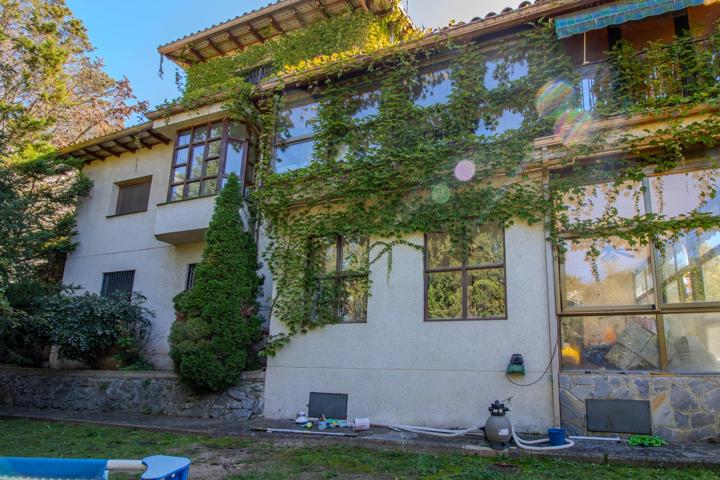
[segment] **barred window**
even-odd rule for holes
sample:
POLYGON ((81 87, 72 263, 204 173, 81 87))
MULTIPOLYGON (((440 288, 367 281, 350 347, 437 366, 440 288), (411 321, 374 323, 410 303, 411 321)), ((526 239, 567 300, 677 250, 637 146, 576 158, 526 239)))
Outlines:
POLYGON ((101 290, 101 296, 108 297, 119 293, 126 294, 130 297, 132 293, 134 280, 135 270, 129 270, 125 271, 108 272, 103 274, 103 278, 101 290))

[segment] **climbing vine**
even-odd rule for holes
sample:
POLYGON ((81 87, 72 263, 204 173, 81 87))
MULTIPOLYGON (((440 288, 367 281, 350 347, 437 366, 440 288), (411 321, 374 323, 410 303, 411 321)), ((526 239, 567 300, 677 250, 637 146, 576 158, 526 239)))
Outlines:
MULTIPOLYGON (((641 57, 624 43, 612 51, 606 72, 597 77, 592 91, 597 101, 592 115, 579 109, 578 75, 549 23, 539 23, 491 51, 476 43, 456 44, 440 40, 428 47, 410 51, 390 41, 390 21, 355 13, 326 23, 228 59, 215 60, 190 68, 185 99, 192 101, 220 91, 227 95, 229 112, 258 126, 257 147, 262 154, 256 175, 258 186, 253 198, 270 242, 264 257, 274 276, 273 315, 282 322, 288 332, 270 340, 264 352, 273 356, 291 337, 341 320, 336 305, 345 292, 340 281, 317 292, 327 273, 321 253, 328 240, 340 236, 358 244, 370 239, 363 261, 354 270, 367 273, 369 266, 401 244, 421 248, 405 240, 413 232, 447 231, 456 243, 463 243, 468 222, 544 224, 551 240, 563 254, 562 232, 601 241, 617 236, 635 244, 676 236, 695 228, 709 229, 720 225, 718 217, 697 210, 675 219, 649 213, 626 218, 610 207, 598 218, 578 222, 572 218, 571 207, 591 202, 586 185, 605 181, 609 200, 625 194, 629 184, 683 165, 687 152, 718 146, 720 121, 715 113, 720 87, 720 34, 715 33, 701 50, 690 38, 680 38, 671 45, 651 44, 641 57), (315 121, 313 160, 308 167, 280 174, 274 171, 272 158, 275 139, 283 136, 284 80, 290 73, 318 103, 315 121), (655 115, 672 119, 656 129, 625 132, 597 129, 598 121, 618 115, 655 115), (270 58, 277 87, 262 91, 242 78, 243 72, 270 58), (534 147, 535 139, 554 134, 566 140, 547 157, 534 147), (432 101, 432 88, 449 81, 453 86, 443 101, 432 101), (678 120, 695 109, 707 112, 692 124, 678 120), (447 74, 427 71, 427 65, 449 61, 447 74), (561 173, 547 182, 542 169, 550 165, 561 173), (454 174, 461 163, 472 171, 470 176, 454 174), (347 73, 363 70, 362 80, 352 80, 347 73), (509 117, 517 121, 507 130, 502 123, 509 117)), ((705 187, 705 198, 715 197, 715 183, 709 180, 705 187)), ((587 256, 592 263, 600 253, 594 243, 587 256)), ((369 290, 368 281, 354 287, 369 290)), ((634 190, 635 202, 643 201, 634 190)))

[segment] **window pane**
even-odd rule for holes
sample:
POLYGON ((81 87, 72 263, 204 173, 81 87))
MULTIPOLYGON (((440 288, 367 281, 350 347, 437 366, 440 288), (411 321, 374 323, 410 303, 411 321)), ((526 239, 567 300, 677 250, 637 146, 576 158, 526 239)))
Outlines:
POLYGON ((512 129, 517 129, 521 127, 524 117, 521 113, 510 110, 504 110, 500 116, 489 125, 481 118, 479 127, 476 130, 475 134, 488 136, 493 135, 500 135, 512 129))
POLYGON ((626 182, 615 187, 612 183, 607 183, 588 185, 578 188, 576 192, 568 192, 563 195, 563 202, 567 209, 568 222, 572 223, 581 221, 596 220, 608 215, 623 218, 632 218, 633 216, 645 214, 645 207, 642 189, 640 184, 635 182, 626 182))
POLYGON ((650 178, 651 204, 654 212, 669 217, 673 217, 691 212, 696 209, 716 215, 720 215, 720 197, 709 198, 707 194, 716 190, 719 185, 717 170, 700 170, 691 172, 650 178))
POLYGON ((715 302, 720 301, 720 230, 715 229, 707 231, 695 230, 686 234, 677 241, 672 243, 666 243, 660 253, 658 260, 661 276, 663 280, 662 286, 663 302, 670 303, 715 302))
POLYGON ((462 318, 462 273, 458 271, 448 272, 431 273, 427 274, 427 319, 457 319, 462 318))
POLYGON ((184 185, 177 185, 171 187, 170 196, 170 201, 172 201, 179 200, 183 198, 184 185))
POLYGON ((297 143, 282 147, 276 148, 276 154, 275 165, 277 173, 283 173, 305 167, 310 164, 312 158, 314 146, 314 141, 308 141, 297 143))
POLYGON ((204 142, 207 138, 207 134, 208 132, 206 124, 202 126, 196 127, 194 130, 193 139, 193 143, 204 142))
POLYGON ((664 316, 665 333, 668 353, 669 369, 674 372, 691 373, 720 373, 720 313, 702 313, 667 315, 664 316))
POLYGON ((313 127, 317 113, 317 104, 313 103, 299 105, 290 107, 284 110, 280 115, 279 121, 284 131, 282 137, 284 139, 288 139, 304 135, 309 135, 313 134, 313 127))
POLYGON ((219 160, 208 160, 210 161, 206 161, 206 167, 205 176, 213 176, 217 175, 219 169, 218 164, 219 164, 219 160))
POLYGON ((228 142, 225 167, 225 174, 235 173, 241 180, 244 151, 244 143, 230 141, 232 142, 228 142))
POLYGON ((202 192, 203 195, 211 195, 216 193, 217 191, 217 178, 211 178, 213 179, 208 179, 202 182, 203 183, 202 192))
POLYGON ((192 182, 187 184, 188 188, 188 191, 187 198, 191 198, 196 197, 200 195, 200 182, 192 182))
POLYGON ((506 316, 505 311, 505 300, 504 269, 499 268, 495 269, 471 270, 467 272, 468 287, 467 285, 468 313, 468 318, 502 318, 506 316))
POLYGON ((459 247, 452 242, 450 235, 443 233, 426 233, 427 243, 427 268, 432 269, 438 268, 459 267, 462 265, 459 247))
POLYGON ((223 123, 221 120, 220 122, 216 122, 211 125, 210 134, 210 138, 219 138, 222 136, 223 132, 223 123))
POLYGON ((247 137, 245 125, 241 123, 237 122, 229 122, 228 133, 228 137, 238 139, 243 139, 247 137))
POLYGON ((340 317, 343 322, 365 322, 367 318, 367 301, 369 289, 369 280, 366 276, 361 278, 344 278, 341 283, 342 287, 340 307, 340 317))
POLYGON ((489 90, 496 89, 499 85, 498 79, 513 81, 520 79, 528 74, 528 66, 525 61, 521 61, 509 64, 503 67, 499 68, 501 61, 493 59, 486 62, 486 67, 487 67, 484 80, 485 87, 489 90))
POLYGON ((477 265, 494 264, 499 264, 504 263, 503 229, 500 226, 491 224, 474 225, 471 230, 470 240, 468 246, 468 259, 467 264, 471 266, 477 265))
POLYGON ((656 322, 654 316, 644 315, 624 316, 573 317, 561 319, 561 339, 562 343, 561 354, 563 368, 569 370, 657 370, 660 365, 656 322))
POLYGON ((597 262, 597 279, 594 275, 592 261, 585 256, 594 243, 590 240, 580 240, 578 244, 565 241, 565 293, 568 306, 645 305, 654 303, 652 292, 653 284, 650 268, 649 246, 631 246, 625 241, 614 237, 609 243, 599 242, 596 246, 600 252, 597 262))
POLYGON ((368 269, 368 251, 369 243, 367 239, 359 240, 348 240, 343 237, 343 250, 342 271, 363 271, 368 269))
POLYGON ((178 133, 177 144, 179 146, 183 145, 187 145, 189 143, 191 132, 191 130, 186 130, 178 133))
POLYGON ((327 274, 335 274, 337 271, 337 241, 335 238, 325 239, 320 250, 322 252, 321 267, 323 272, 327 274))
POLYGON ((450 69, 445 69, 424 73, 419 76, 418 82, 419 84, 414 95, 414 101, 417 106, 426 107, 437 104, 444 103, 447 101, 452 91, 452 80, 450 77, 450 69))
POLYGON ((365 92, 355 97, 358 106, 352 116, 356 120, 361 121, 378 114, 379 110, 380 91, 376 90, 365 92))
POLYGON ((173 174, 173 179, 172 183, 179 183, 185 181, 186 175, 186 166, 182 166, 174 169, 173 174))
POLYGON ((180 164, 184 164, 187 162, 189 149, 187 148, 181 148, 176 151, 175 164, 179 165, 180 164))
POLYGON ((207 158, 218 157, 220 156, 221 152, 221 142, 222 141, 219 140, 208 143, 207 158))
POLYGON ((192 179, 199 178, 202 173, 203 156, 204 150, 204 146, 201 146, 193 148, 190 172, 190 178, 192 179))

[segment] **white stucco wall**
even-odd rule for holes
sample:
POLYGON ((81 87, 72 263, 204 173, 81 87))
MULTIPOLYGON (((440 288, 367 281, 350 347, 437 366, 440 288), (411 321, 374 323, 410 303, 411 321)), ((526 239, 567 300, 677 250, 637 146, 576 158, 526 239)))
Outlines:
MULTIPOLYGON (((64 283, 79 285, 88 291, 99 293, 102 285, 103 273, 124 270, 135 270, 134 289, 147 297, 146 306, 155 312, 153 335, 148 353, 157 369, 172 369, 168 355, 167 335, 175 317, 171 298, 184 289, 188 264, 199 261, 202 251, 202 243, 192 243, 175 246, 155 239, 156 219, 158 204, 165 203, 172 158, 172 146, 159 145, 150 150, 146 149, 101 161, 94 161, 85 167, 84 171, 94 182, 89 198, 82 200, 77 212, 78 248, 67 258, 64 276, 64 283), (152 174, 152 181, 147 211, 121 216, 112 216, 117 198, 116 183, 152 174)), ((188 205, 199 202, 213 202, 212 197, 182 202, 188 205)))
MULTIPOLYGON (((371 295, 368 301, 368 323, 333 325, 296 338, 274 358, 269 359, 266 378, 265 416, 271 418, 291 418, 306 407, 310 392, 348 393, 348 417, 370 417, 374 423, 398 423, 452 427, 482 425, 487 417, 488 407, 493 400, 513 396, 513 420, 519 429, 525 431, 542 431, 553 424, 552 384, 549 375, 532 387, 516 387, 505 379, 505 370, 512 353, 522 353, 525 359, 527 374, 522 383, 537 379, 549 362, 551 349, 548 314, 548 294, 545 241, 542 227, 516 225, 506 230, 507 320, 479 321, 423 322, 423 260, 421 251, 405 246, 395 247, 390 283, 386 279, 386 258, 373 265, 371 295)), ((282 332, 282 326, 273 318, 270 333, 282 332)), ((422 244, 422 234, 407 237, 413 243, 422 244)))

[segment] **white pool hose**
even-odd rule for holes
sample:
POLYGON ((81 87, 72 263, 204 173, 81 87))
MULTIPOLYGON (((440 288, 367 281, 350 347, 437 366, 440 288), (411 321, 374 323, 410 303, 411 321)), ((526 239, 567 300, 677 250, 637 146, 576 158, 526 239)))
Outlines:
MULTIPOLYGON (((407 431, 413 433, 439 437, 452 438, 463 436, 471 432, 479 430, 480 426, 468 429, 443 429, 419 426, 401 425, 391 425, 390 428, 398 430, 407 431)), ((541 451, 546 451, 559 450, 573 447, 575 444, 571 439, 565 439, 565 444, 556 446, 549 445, 539 446, 539 444, 550 442, 548 438, 544 438, 536 440, 524 440, 517 435, 509 418, 513 439, 518 447, 526 450, 541 451)))

